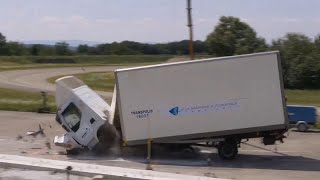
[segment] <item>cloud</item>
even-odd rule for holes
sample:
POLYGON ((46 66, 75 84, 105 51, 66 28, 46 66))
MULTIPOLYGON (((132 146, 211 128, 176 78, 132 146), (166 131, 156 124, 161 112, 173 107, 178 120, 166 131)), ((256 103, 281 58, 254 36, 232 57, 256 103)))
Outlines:
POLYGON ((311 22, 316 23, 320 23, 320 17, 315 18, 311 19, 311 22))
MULTIPOLYGON (((132 17, 119 19, 119 17, 107 18, 96 18, 88 16, 70 15, 72 16, 60 16, 44 16, 32 19, 25 20, 24 18, 13 21, 2 20, 0 30, 9 40, 67 40, 74 39, 98 41, 111 42, 116 41, 129 40, 145 42, 165 42, 179 40, 188 38, 188 30, 186 24, 186 19, 180 20, 151 17, 146 17, 136 18, 132 17)), ((287 32, 293 31, 298 32, 302 32, 312 37, 317 34, 320 27, 320 18, 318 17, 307 19, 291 17, 257 17, 239 16, 242 21, 246 22, 256 30, 259 36, 265 37, 268 40, 283 36, 287 32)), ((218 24, 219 16, 213 16, 208 17, 204 16, 194 16, 194 38, 204 40, 206 37, 214 28, 218 24)))
POLYGON ((53 24, 51 23, 58 24, 68 24, 72 23, 83 24, 89 24, 90 22, 90 20, 82 16, 72 15, 74 16, 62 17, 49 16, 45 16, 41 18, 40 17, 40 22, 46 24, 53 24))
POLYGON ((45 16, 41 18, 40 17, 40 22, 43 23, 59 23, 60 21, 60 19, 56 17, 50 16, 45 16))
POLYGON ((271 20, 272 22, 283 23, 295 23, 302 22, 302 19, 298 18, 283 17, 278 17, 280 18, 272 18, 271 20))
POLYGON ((145 18, 133 20, 131 23, 135 25, 143 25, 150 24, 154 24, 155 20, 154 22, 153 18, 147 17, 143 17, 145 18))
POLYGON ((147 22, 153 21, 153 18, 147 17, 146 17, 142 19, 142 21, 147 22))
POLYGON ((95 22, 98 23, 106 23, 106 24, 118 22, 120 21, 117 19, 96 19, 95 22))
POLYGON ((254 22, 257 21, 253 18, 244 17, 240 17, 240 20, 244 22, 249 24, 254 22))
POLYGON ((196 22, 203 23, 209 22, 210 20, 206 18, 200 18, 196 20, 196 22))
POLYGON ((0 32, 6 35, 7 39, 12 40, 70 40, 74 39, 79 40, 87 40, 108 42, 128 40, 147 42, 162 42, 178 40, 187 38, 187 29, 183 21, 174 23, 166 20, 156 20, 151 17, 145 17, 132 19, 128 18, 124 19, 112 18, 95 18, 83 16, 73 15, 71 16, 44 16, 28 21, 28 23, 23 19, 18 20, 7 23, 3 22, 3 26, 0 27, 0 32))

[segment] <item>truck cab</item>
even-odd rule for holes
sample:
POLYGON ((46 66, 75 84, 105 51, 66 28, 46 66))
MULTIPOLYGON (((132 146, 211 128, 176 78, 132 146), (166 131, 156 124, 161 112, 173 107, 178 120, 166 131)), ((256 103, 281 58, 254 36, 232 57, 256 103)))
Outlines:
POLYGON ((57 93, 56 100, 58 108, 56 120, 67 132, 61 137, 56 136, 54 140, 54 144, 65 147, 71 149, 79 148, 83 149, 84 148, 93 149, 99 142, 98 132, 101 127, 109 125, 108 121, 110 118, 110 106, 97 94, 81 81, 71 76, 67 76, 59 79, 56 81, 57 87, 57 93))
POLYGON ((315 126, 317 119, 317 110, 315 106, 311 106, 293 105, 288 105, 287 107, 289 122, 290 124, 295 126, 298 130, 298 131, 303 132, 307 131, 310 127, 315 126))

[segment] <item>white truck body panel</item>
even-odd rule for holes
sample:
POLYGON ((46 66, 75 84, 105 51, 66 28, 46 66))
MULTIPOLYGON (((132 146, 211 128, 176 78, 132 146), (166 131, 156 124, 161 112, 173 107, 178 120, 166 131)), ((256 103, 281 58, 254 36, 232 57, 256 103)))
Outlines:
POLYGON ((147 139, 160 140, 195 138, 213 137, 227 133, 245 133, 287 128, 287 118, 284 97, 280 62, 278 52, 266 52, 253 54, 184 62, 116 70, 117 102, 119 109, 123 140, 129 144, 134 143, 138 144, 147 139))

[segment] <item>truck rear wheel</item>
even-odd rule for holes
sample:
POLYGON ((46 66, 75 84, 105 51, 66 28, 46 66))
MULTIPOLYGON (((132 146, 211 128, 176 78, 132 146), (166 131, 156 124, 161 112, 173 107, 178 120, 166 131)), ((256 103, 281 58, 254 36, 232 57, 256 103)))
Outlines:
POLYGON ((238 150, 237 141, 235 140, 230 140, 228 141, 224 141, 219 143, 218 149, 218 153, 220 158, 226 160, 230 160, 235 159, 235 158, 238 154, 238 150))

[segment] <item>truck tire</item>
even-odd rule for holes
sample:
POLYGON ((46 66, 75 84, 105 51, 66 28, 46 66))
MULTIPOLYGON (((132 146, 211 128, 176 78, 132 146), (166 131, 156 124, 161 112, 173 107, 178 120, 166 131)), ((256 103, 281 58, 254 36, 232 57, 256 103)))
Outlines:
POLYGON ((74 149, 66 149, 66 154, 69 155, 76 155, 80 154, 81 150, 77 148, 72 148, 74 149))
POLYGON ((224 141, 219 143, 218 149, 218 153, 220 158, 226 160, 230 160, 235 159, 238 154, 238 150, 237 141, 235 140, 230 140, 228 141, 224 141))
POLYGON ((182 149, 182 157, 186 159, 190 159, 195 158, 197 154, 194 148, 190 146, 191 147, 189 147, 182 149))
MULTIPOLYGON (((116 130, 114 126, 106 124, 102 126, 101 126, 97 132, 97 137, 99 141, 99 143, 93 148, 94 152, 98 153, 99 154, 107 154, 112 152, 110 151, 117 151, 119 150, 120 142, 120 137, 117 130, 116 130)), ((111 153, 115 153, 117 152, 113 152, 111 153)))
POLYGON ((303 132, 307 131, 308 127, 305 123, 301 123, 297 125, 297 128, 299 132, 303 132))

